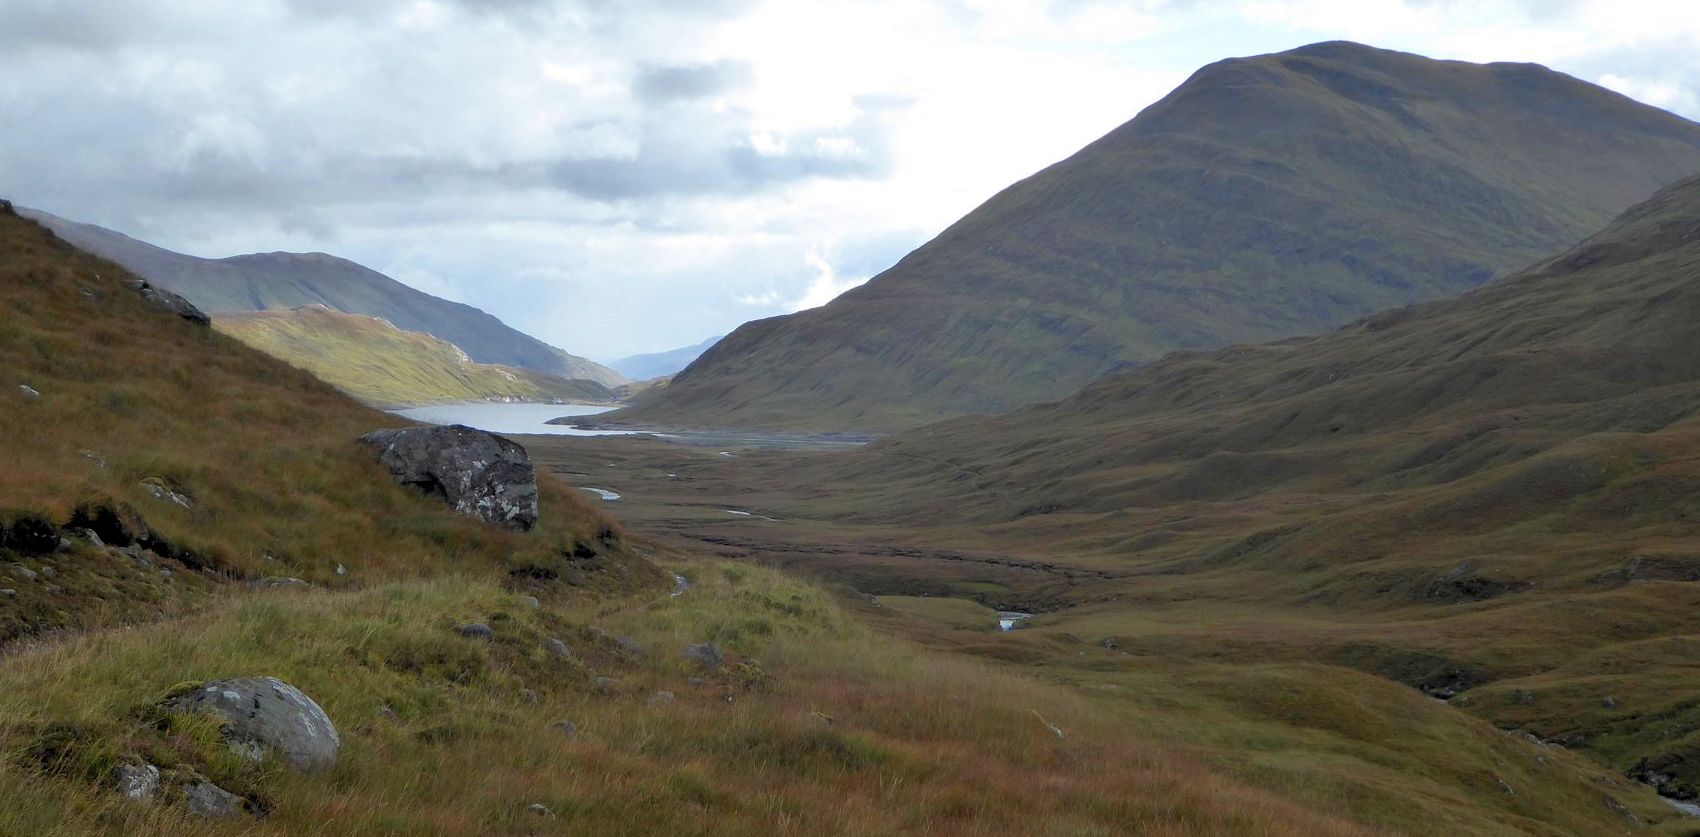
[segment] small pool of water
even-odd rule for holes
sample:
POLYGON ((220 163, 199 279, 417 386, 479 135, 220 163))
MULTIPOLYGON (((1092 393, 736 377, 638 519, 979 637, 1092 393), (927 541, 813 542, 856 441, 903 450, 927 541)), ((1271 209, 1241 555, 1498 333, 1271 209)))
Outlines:
POLYGON ((1032 618, 1034 614, 1010 611, 999 611, 997 615, 1000 632, 1013 630, 1018 623, 1024 620, 1032 618))
POLYGON ((460 424, 494 433, 507 434, 539 434, 576 436, 631 435, 629 431, 580 430, 564 425, 546 424, 551 419, 565 416, 594 415, 609 411, 613 407, 561 404, 470 402, 419 407, 393 411, 399 415, 418 421, 437 425, 460 424))

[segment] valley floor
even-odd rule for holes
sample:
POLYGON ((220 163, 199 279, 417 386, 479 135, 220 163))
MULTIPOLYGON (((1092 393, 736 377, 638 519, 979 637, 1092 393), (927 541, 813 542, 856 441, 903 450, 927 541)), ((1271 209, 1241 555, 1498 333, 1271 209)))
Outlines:
MULTIPOLYGON (((1107 559, 1067 543, 1011 548, 1011 536, 959 526, 859 522, 830 488, 758 483, 778 471, 818 472, 807 452, 703 451, 646 439, 526 439, 534 459, 572 485, 592 482, 621 496, 604 507, 632 530, 682 549, 799 572, 826 584, 858 621, 957 659, 979 659, 1007 675, 1062 690, 1115 722, 1118 736, 1177 754, 1222 776, 1338 820, 1380 832, 1417 835, 1696 833, 1700 824, 1628 777, 1610 738, 1571 749, 1538 734, 1543 711, 1593 717, 1581 700, 1655 702, 1660 687, 1597 671, 1603 660, 1622 657, 1623 647, 1579 633, 1555 643, 1541 613, 1579 607, 1561 600, 1510 607, 1335 607, 1287 604, 1265 591, 1212 588, 1209 570, 1190 572, 1107 559), (1447 702, 1446 678, 1494 657, 1520 659, 1527 679, 1492 673, 1497 682, 1458 681, 1449 685, 1464 694, 1447 702), (1011 633, 997 631, 996 608, 1038 613, 1011 633), (1563 660, 1563 649, 1591 645, 1603 650, 1563 660)), ((1623 634, 1604 602, 1593 601, 1594 634, 1623 634)), ((1690 631, 1686 617, 1660 612, 1662 633, 1690 631)), ((1642 654, 1659 657, 1658 641, 1630 642, 1642 654)))

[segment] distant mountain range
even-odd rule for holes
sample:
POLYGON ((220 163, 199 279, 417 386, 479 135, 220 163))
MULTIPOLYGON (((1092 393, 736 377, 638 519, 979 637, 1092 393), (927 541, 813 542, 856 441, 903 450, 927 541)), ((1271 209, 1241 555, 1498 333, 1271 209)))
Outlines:
POLYGON ((319 304, 336 311, 382 318, 403 330, 425 333, 458 346, 475 362, 519 367, 571 379, 586 379, 611 388, 627 382, 618 372, 544 343, 510 327, 477 308, 432 296, 349 260, 320 253, 265 253, 210 260, 176 253, 102 227, 71 221, 42 211, 18 207, 18 212, 47 226, 70 243, 122 265, 138 275, 186 297, 202 309, 212 313, 284 310, 319 304))
POLYGON ((822 308, 745 324, 663 387, 649 391, 608 423, 757 427, 816 431, 897 429, 960 413, 991 412, 1063 397, 1107 373, 1151 362, 1168 352, 1318 333, 1385 308, 1456 294, 1575 242, 1660 187, 1700 170, 1700 125, 1535 64, 1466 64, 1337 42, 1211 64, 1137 117, 1068 159, 1012 186, 880 275, 822 308))
POLYGON ((514 399, 602 404, 613 404, 619 397, 608 388, 592 380, 564 378, 524 368, 474 362, 456 346, 425 333, 401 330, 383 319, 334 311, 320 304, 295 309, 212 315, 216 329, 307 371, 368 404, 389 407, 431 402, 514 399))
POLYGON ((715 336, 693 346, 679 348, 663 352, 631 355, 608 363, 609 367, 635 381, 644 381, 672 375, 684 369, 720 340, 723 336, 715 336))

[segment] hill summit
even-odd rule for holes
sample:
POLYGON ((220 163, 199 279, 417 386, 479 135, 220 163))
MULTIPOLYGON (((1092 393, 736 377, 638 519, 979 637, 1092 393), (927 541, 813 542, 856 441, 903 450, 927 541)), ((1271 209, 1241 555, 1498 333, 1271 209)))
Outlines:
POLYGON ((1700 170, 1700 125, 1541 66, 1444 61, 1335 41, 1207 66, 1166 97, 1072 157, 1014 184, 864 286, 819 309, 745 324, 658 391, 616 417, 629 423, 746 426, 815 430, 892 430, 960 413, 999 411, 1061 397, 1114 370, 1150 362, 1168 352, 1322 332, 1379 310, 1462 292, 1573 243, 1660 187, 1700 170))

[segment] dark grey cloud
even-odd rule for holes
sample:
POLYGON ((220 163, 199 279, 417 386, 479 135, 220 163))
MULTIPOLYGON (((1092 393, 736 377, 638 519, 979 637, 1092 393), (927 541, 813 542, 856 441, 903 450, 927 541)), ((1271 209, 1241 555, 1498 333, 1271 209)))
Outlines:
POLYGON ((642 102, 655 103, 706 98, 724 94, 748 85, 754 77, 751 67, 744 62, 721 61, 712 63, 683 66, 640 66, 633 87, 633 93, 642 102))

